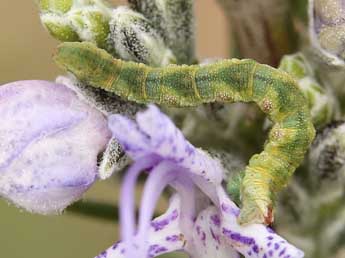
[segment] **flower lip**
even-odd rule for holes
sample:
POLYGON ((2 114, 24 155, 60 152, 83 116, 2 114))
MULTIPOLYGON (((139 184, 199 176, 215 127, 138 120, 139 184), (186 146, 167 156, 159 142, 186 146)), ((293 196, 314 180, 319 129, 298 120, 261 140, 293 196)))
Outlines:
POLYGON ((221 180, 223 172, 219 165, 206 154, 198 150, 188 143, 171 121, 154 106, 150 106, 148 110, 137 115, 137 124, 126 118, 116 115, 110 118, 110 127, 113 133, 134 161, 134 163, 125 177, 121 197, 121 217, 126 219, 121 221, 123 241, 113 246, 96 258, 104 258, 155 257, 164 253, 180 250, 186 252, 193 258, 215 257, 226 258, 238 258, 240 253, 247 257, 277 257, 302 258, 304 253, 276 234, 269 228, 260 224, 241 226, 237 222, 240 210, 229 198, 222 187, 221 180), (135 181, 138 174, 142 170, 153 166, 147 180, 140 209, 138 231, 135 230, 134 214, 134 195, 135 181), (153 213, 153 209, 162 190, 168 183, 176 192, 174 198, 178 198, 179 202, 172 202, 168 210, 162 217, 149 222, 153 213), (187 146, 192 149, 192 152, 185 151, 187 146), (157 160, 149 160, 155 156, 157 160), (195 163, 196 159, 203 162, 195 163), (148 162, 144 167, 142 162, 148 162), (131 210, 127 208, 130 202, 131 210))
POLYGON ((137 125, 134 121, 119 115, 113 115, 109 117, 109 128, 112 130, 114 138, 118 139, 127 153, 135 160, 140 157, 152 154, 159 156, 163 159, 170 160, 188 170, 193 174, 202 177, 207 181, 218 185, 223 179, 222 167, 218 161, 213 159, 206 153, 196 148, 187 141, 179 130, 175 126, 170 119, 161 113, 158 108, 153 105, 149 105, 147 112, 139 112, 136 117, 137 125), (212 173, 207 173, 207 171, 212 171, 212 173))

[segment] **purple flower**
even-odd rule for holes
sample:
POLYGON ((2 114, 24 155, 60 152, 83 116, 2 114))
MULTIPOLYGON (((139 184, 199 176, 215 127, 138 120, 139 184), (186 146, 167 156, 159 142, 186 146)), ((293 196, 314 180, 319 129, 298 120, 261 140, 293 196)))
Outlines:
POLYGON ((119 115, 110 116, 109 124, 114 136, 121 144, 131 158, 135 161, 127 173, 123 184, 120 209, 122 242, 117 243, 99 255, 98 258, 137 258, 155 257, 164 253, 180 250, 195 258, 212 257, 239 257, 239 252, 246 257, 267 257, 298 258, 303 257, 303 252, 294 247, 267 227, 260 224, 241 226, 236 222, 240 210, 229 198, 222 187, 223 170, 218 161, 213 159, 205 152, 192 146, 170 120, 154 106, 150 106, 147 111, 137 114, 136 122, 119 115), (136 228, 134 206, 134 189, 137 178, 141 171, 148 171, 149 175, 143 192, 138 223, 136 228), (170 185, 176 191, 171 199, 169 208, 166 213, 152 221, 155 205, 164 188, 170 185))
POLYGON ((97 178, 97 155, 103 150, 111 135, 105 118, 100 112, 81 101, 74 92, 63 85, 44 81, 19 81, 0 86, 0 195, 17 205, 29 211, 44 214, 60 212, 67 206, 81 197, 84 192, 92 185, 97 178))

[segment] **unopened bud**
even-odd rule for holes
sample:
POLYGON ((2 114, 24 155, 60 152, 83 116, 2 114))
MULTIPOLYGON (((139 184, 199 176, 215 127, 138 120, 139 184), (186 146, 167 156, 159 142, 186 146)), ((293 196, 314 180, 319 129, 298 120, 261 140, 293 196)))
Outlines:
POLYGON ((311 180, 314 182, 313 186, 318 187, 322 184, 330 186, 331 183, 333 186, 338 185, 342 191, 345 180, 345 123, 341 122, 334 122, 326 127, 323 131, 318 134, 316 139, 311 147, 309 154, 309 167, 311 180))
POLYGON ((129 157, 125 152, 118 141, 114 138, 112 138, 109 142, 107 146, 106 150, 103 154, 99 170, 99 174, 100 178, 104 180, 108 178, 113 174, 120 171, 125 168, 125 167, 131 163, 131 159, 129 157))
POLYGON ((38 2, 41 12, 41 21, 53 37, 61 41, 86 41, 95 43, 98 46, 102 48, 108 49, 107 44, 107 38, 109 34, 109 24, 111 9, 100 0, 42 0, 38 2))
POLYGON ((152 26, 149 20, 147 19, 141 14, 126 7, 120 7, 113 11, 112 17, 113 17, 110 23, 110 41, 118 55, 125 60, 130 60, 147 64, 154 66, 164 66, 175 62, 175 58, 172 52, 165 44, 162 38, 152 26))
POLYGON ((340 0, 309 0, 309 20, 311 43, 321 54, 325 62, 336 66, 345 64, 344 60, 345 58, 345 27, 344 23, 345 17, 345 8, 344 1, 340 0))
POLYGON ((85 191, 93 184, 98 177, 97 157, 104 149, 111 136, 107 126, 107 121, 101 112, 80 100, 74 92, 63 85, 42 81, 20 81, 7 84, 0 87, 0 114, 2 121, 0 125, 0 196, 29 211, 42 214, 50 214, 59 212, 76 200, 80 199, 85 191))
POLYGON ((163 1, 157 0, 129 0, 131 8, 143 14, 152 24, 152 25, 162 37, 165 43, 173 52, 179 64, 191 64, 195 62, 195 50, 194 5, 194 0, 167 0, 163 1))

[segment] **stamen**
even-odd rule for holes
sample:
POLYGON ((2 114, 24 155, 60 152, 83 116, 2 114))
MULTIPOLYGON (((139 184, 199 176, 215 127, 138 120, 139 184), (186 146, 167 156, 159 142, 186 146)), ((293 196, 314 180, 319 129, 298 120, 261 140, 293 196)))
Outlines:
POLYGON ((171 185, 177 192, 181 200, 181 206, 180 208, 183 213, 183 217, 181 214, 180 222, 180 226, 183 233, 184 231, 184 236, 188 243, 192 243, 192 237, 193 239, 192 233, 193 229, 194 219, 196 219, 195 194, 195 188, 193 183, 186 172, 187 171, 181 171, 177 180, 173 183, 171 185))
POLYGON ((135 199, 134 195, 136 182, 139 175, 142 171, 153 166, 159 159, 155 156, 145 156, 133 164, 129 169, 124 179, 121 191, 120 206, 121 207, 120 211, 120 215, 121 235, 124 242, 132 242, 130 241, 133 237, 135 232, 135 205, 134 201, 135 199))
POLYGON ((174 170, 176 170, 176 165, 169 161, 163 161, 152 170, 146 182, 141 203, 139 221, 139 227, 136 242, 143 243, 141 251, 145 253, 147 252, 147 246, 146 241, 147 233, 149 229, 151 220, 153 216, 156 204, 164 189, 168 184, 176 178, 176 174, 174 170))

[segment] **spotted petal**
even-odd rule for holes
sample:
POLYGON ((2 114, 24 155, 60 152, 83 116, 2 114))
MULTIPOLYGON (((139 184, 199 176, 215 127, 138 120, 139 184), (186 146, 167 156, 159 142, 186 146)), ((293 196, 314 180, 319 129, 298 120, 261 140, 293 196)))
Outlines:
POLYGON ((220 187, 218 191, 220 203, 220 210, 219 219, 221 227, 221 232, 229 245, 242 254, 247 258, 251 257, 260 258, 269 258, 273 257, 286 258, 300 258, 304 257, 304 253, 278 235, 270 228, 261 224, 253 224, 245 226, 242 226, 237 223, 237 218, 239 214, 239 210, 236 206, 227 196, 223 189, 220 187))
POLYGON ((208 181, 216 184, 220 184, 223 178, 221 166, 218 161, 213 159, 205 152, 196 148, 187 141, 179 130, 167 116, 160 112, 158 108, 151 104, 147 111, 138 113, 136 118, 137 124, 123 116, 117 115, 110 116, 109 121, 109 126, 113 132, 113 136, 121 143, 127 153, 134 160, 144 156, 155 154, 164 159, 173 160, 175 164, 187 169, 194 174, 202 177, 208 181))
MULTIPOLYGON (((137 115, 137 124, 130 120, 119 116, 112 116, 110 120, 110 126, 113 132, 113 136, 117 138, 135 162, 125 177, 124 190, 134 187, 132 175, 137 170, 136 166, 140 166, 142 162, 151 159, 150 174, 147 181, 140 210, 140 217, 146 217, 145 221, 140 219, 137 233, 134 237, 134 218, 131 223, 121 223, 123 233, 130 232, 130 234, 121 234, 131 246, 123 257, 154 257, 155 253, 146 253, 156 247, 163 251, 166 247, 163 242, 152 244, 153 235, 159 236, 160 226, 165 224, 166 219, 159 223, 150 224, 156 226, 157 232, 149 232, 141 229, 145 228, 148 223, 156 202, 164 187, 169 184, 175 189, 180 199, 180 205, 178 231, 186 241, 182 249, 194 258, 218 257, 237 258, 239 252, 246 257, 302 258, 304 253, 299 250, 277 235, 270 229, 263 225, 240 226, 237 221, 240 210, 229 198, 222 187, 221 182, 223 172, 218 163, 203 152, 198 150, 185 140, 181 132, 174 126, 172 122, 155 107, 150 105, 149 110, 137 115), (200 189, 202 197, 197 197, 200 189), (149 244, 145 239, 148 234, 149 244), (134 141, 129 135, 134 135, 134 141), (193 151, 185 151, 189 148, 193 151)), ((121 206, 121 210, 128 210, 129 198, 134 200, 134 195, 127 193, 122 195, 121 200, 125 200, 121 206)), ((134 212, 132 208, 132 212, 127 212, 124 218, 133 217, 134 212)))
POLYGON ((179 226, 179 222, 181 214, 180 205, 180 199, 177 194, 171 198, 169 208, 165 213, 152 221, 150 227, 149 231, 147 235, 148 254, 142 253, 141 244, 143 244, 137 241, 138 245, 129 247, 121 242, 116 243, 95 258, 111 258, 140 257, 155 257, 165 253, 181 250, 183 249, 185 243, 184 240, 184 236, 181 231, 179 226), (128 252, 131 252, 131 256, 128 256, 128 252))
POLYGON ((192 258, 206 258, 210 257, 225 258, 239 258, 239 254, 228 244, 222 235, 221 231, 221 227, 217 207, 211 206, 200 212, 196 221, 194 225, 193 234, 193 245, 192 258))

